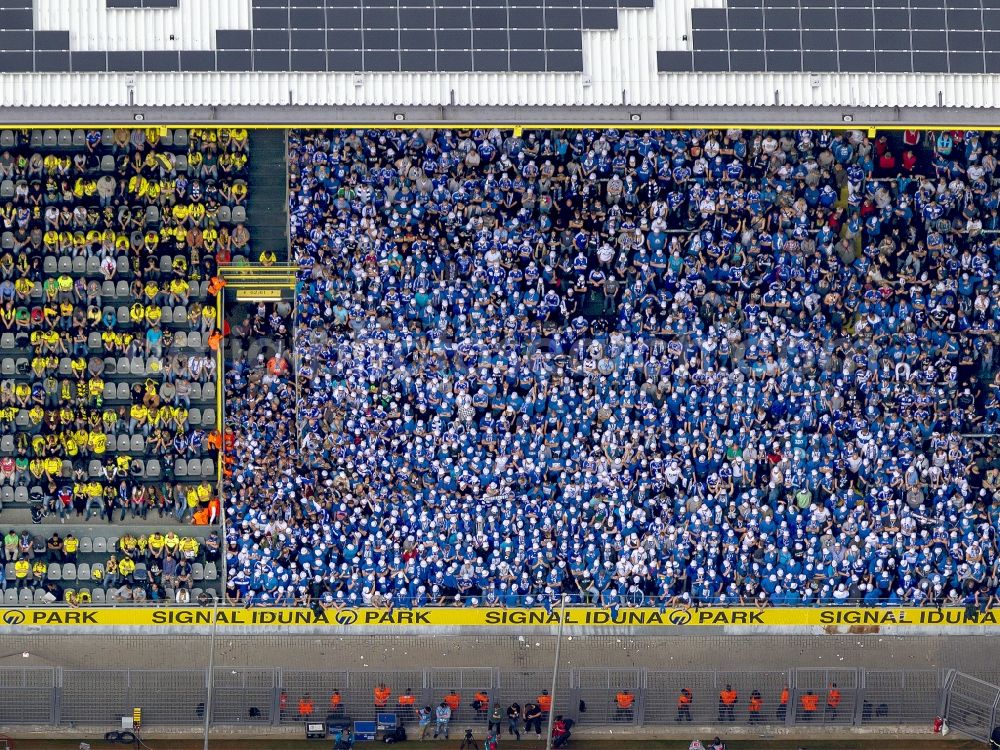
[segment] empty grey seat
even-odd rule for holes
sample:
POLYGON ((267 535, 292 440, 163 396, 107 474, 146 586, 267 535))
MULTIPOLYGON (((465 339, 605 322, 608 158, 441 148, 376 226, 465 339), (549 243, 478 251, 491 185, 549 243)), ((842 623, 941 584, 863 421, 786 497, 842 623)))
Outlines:
POLYGON ((22 485, 20 485, 14 488, 14 495, 13 499, 15 503, 25 504, 29 502, 29 492, 28 488, 22 485))
POLYGON ((16 340, 13 333, 3 333, 0 337, 0 348, 7 350, 16 348, 16 340))
POLYGON ((12 376, 16 374, 15 360, 10 357, 4 357, 0 362, 0 374, 7 376, 12 376))
POLYGON ((91 589, 92 601, 95 604, 102 604, 106 602, 106 593, 103 588, 98 586, 91 589))
POLYGON ((100 271, 100 258, 92 255, 87 258, 86 271, 87 275, 97 275, 100 271))
POLYGON ((219 222, 223 224, 230 224, 232 221, 232 214, 231 209, 227 206, 220 206, 217 213, 217 217, 219 222))
POLYGON ((215 425, 217 418, 215 409, 211 407, 204 409, 202 416, 202 425, 215 425))
POLYGON ((76 565, 72 563, 65 563, 62 567, 62 573, 63 579, 68 581, 72 581, 76 579, 76 565))
POLYGON ((43 143, 43 134, 41 130, 37 129, 31 129, 29 136, 29 145, 31 149, 36 150, 42 147, 43 143))
POLYGON ((9 485, 0 486, 0 503, 7 505, 14 501, 14 488, 9 485))
POLYGON ((181 305, 173 307, 173 319, 176 324, 180 324, 186 322, 187 316, 187 311, 185 306, 181 305))
POLYGON ((86 132, 82 129, 75 129, 72 133, 72 145, 77 148, 82 148, 86 147, 86 132))
POLYGON ((106 382, 104 386, 104 391, 103 393, 105 401, 110 401, 115 400, 117 391, 114 383, 110 382, 106 382))
POLYGON ((102 466, 101 461, 96 459, 92 459, 89 463, 88 467, 88 471, 89 475, 93 477, 100 476, 102 472, 102 466))
POLYGON ((130 313, 130 309, 128 305, 120 305, 117 309, 117 318, 120 324, 127 324, 132 322, 130 313))
POLYGON ((67 129, 59 129, 57 137, 57 143, 58 147, 63 149, 72 148, 73 144, 73 140, 72 131, 67 129))
POLYGON ((115 296, 115 292, 116 288, 114 281, 109 280, 102 283, 101 288, 101 296, 105 298, 110 298, 115 296))
POLYGON ((209 458, 201 459, 201 477, 210 477, 214 476, 216 472, 215 467, 215 462, 209 458))
POLYGON ((72 273, 77 276, 86 274, 87 258, 81 255, 79 256, 75 256, 72 260, 72 273))
POLYGON ((55 275, 58 271, 58 258, 53 255, 46 255, 43 259, 43 273, 47 275, 55 275))
POLYGON ((131 295, 131 290, 128 282, 124 280, 117 281, 115 288, 114 295, 119 298, 129 298, 131 295))
POLYGON ((189 397, 192 402, 199 402, 203 399, 202 392, 202 385, 197 382, 191 383, 189 397))
POLYGON ((17 414, 15 418, 15 425, 21 428, 25 428, 29 426, 30 420, 28 414, 28 410, 24 409, 20 409, 17 414))
POLYGON ((170 147, 174 145, 174 136, 172 130, 168 129, 161 135, 159 140, 159 144, 163 146, 170 147))
POLYGON ((204 571, 204 567, 202 563, 196 562, 191 565, 192 571, 192 579, 196 581, 204 580, 205 576, 204 571))
POLYGON ((202 413, 200 408, 196 407, 192 407, 189 411, 188 420, 189 418, 189 423, 193 426, 198 426, 202 424, 202 413))
POLYGON ((14 132, 9 129, 0 130, 0 148, 8 149, 13 148, 16 144, 16 138, 14 132))
POLYGON ((141 433, 131 436, 129 448, 128 447, 129 452, 139 454, 143 453, 145 449, 144 437, 141 433))
POLYGON ((128 383, 122 382, 117 385, 117 389, 116 400, 121 401, 131 401, 131 391, 128 383))
POLYGON ((89 554, 93 552, 93 541, 91 537, 87 536, 79 537, 79 552, 82 554, 89 554))
POLYGON ((9 179, 4 179, 0 184, 0 198, 13 198, 15 191, 15 183, 9 179))
POLYGON ((216 562, 207 562, 204 567, 204 579, 208 581, 213 581, 218 579, 218 568, 216 562))
POLYGON ((196 459, 189 459, 187 463, 188 478, 196 479, 201 476, 201 467, 200 460, 196 459))
POLYGON ((96 554, 103 554, 107 552, 107 541, 105 537, 95 537, 93 540, 93 552, 96 554))
POLYGON ((162 472, 161 466, 159 460, 154 458, 146 461, 145 468, 145 476, 150 479, 156 479, 160 477, 162 472))
POLYGON ((159 224, 160 220, 160 214, 159 209, 154 205, 152 205, 147 207, 145 212, 144 221, 147 226, 159 224))
POLYGON ((176 477, 188 477, 188 464, 186 459, 178 459, 175 463, 174 469, 174 473, 176 477))
POLYGON ((33 595, 32 590, 27 588, 20 591, 18 597, 18 604, 25 606, 30 606, 33 602, 33 595))
POLYGON ((116 171, 115 157, 110 154, 106 154, 101 157, 100 167, 102 172, 108 173, 112 173, 116 171))
POLYGON ((187 173, 189 166, 188 159, 186 154, 177 154, 175 161, 175 170, 179 173, 187 173))
POLYGON ((131 440, 128 435, 123 434, 116 437, 116 450, 120 453, 127 453, 130 449, 131 440))
POLYGON ((58 372, 60 376, 69 377, 73 375, 72 364, 72 359, 68 357, 63 357, 59 359, 58 372))
POLYGON ((53 563, 48 566, 47 575, 48 579, 54 581, 58 581, 62 580, 62 570, 60 564, 56 563, 53 563))
POLYGON ((6 580, 11 581, 15 580, 15 566, 13 562, 7 562, 5 569, 5 576, 6 580))
POLYGON ((117 373, 120 375, 128 375, 131 373, 130 366, 130 362, 129 358, 125 357, 120 357, 117 362, 117 373))
POLYGON ((47 591, 43 588, 39 588, 34 590, 33 595, 33 604, 37 606, 38 605, 43 605, 45 602, 45 598, 47 591))
POLYGON ((239 205, 232 208, 231 213, 231 219, 233 224, 245 224, 247 221, 247 216, 246 207, 239 205))
POLYGON ((103 345, 103 341, 100 333, 95 331, 90 333, 88 336, 87 344, 90 349, 96 351, 102 349, 103 345))
MULTIPOLYGON (((4 603, 8 605, 16 605, 18 602, 18 592, 16 588, 8 588, 4 594, 4 603)), ((12 573, 12 580, 13 578, 13 564, 8 565, 10 566, 12 573)))
POLYGON ((145 361, 142 357, 132 357, 130 364, 130 371, 133 376, 143 376, 146 374, 145 361))
POLYGON ((8 455, 13 453, 15 449, 14 436, 9 434, 7 435, 0 436, 0 453, 6 454, 8 455))
POLYGON ((173 308, 169 306, 165 306, 161 308, 161 321, 160 321, 162 325, 168 325, 174 323, 173 316, 173 308))
POLYGON ((173 131, 173 142, 176 147, 187 147, 189 144, 189 135, 187 129, 180 128, 173 131))
POLYGON ((10 250, 14 248, 15 241, 14 234, 8 231, 1 234, 0 237, 0 247, 5 250, 10 250))
POLYGON ((77 568, 77 580, 82 582, 91 580, 91 566, 87 563, 80 563, 77 568))
POLYGON ((60 256, 58 259, 58 272, 61 274, 71 274, 73 269, 72 259, 68 256, 60 256))
POLYGON ((58 146, 58 135, 54 129, 47 129, 43 132, 42 143, 43 147, 48 148, 54 148, 58 146))
POLYGON ((201 332, 196 331, 188 333, 188 339, 187 344, 189 348, 199 352, 204 348, 202 342, 201 332))

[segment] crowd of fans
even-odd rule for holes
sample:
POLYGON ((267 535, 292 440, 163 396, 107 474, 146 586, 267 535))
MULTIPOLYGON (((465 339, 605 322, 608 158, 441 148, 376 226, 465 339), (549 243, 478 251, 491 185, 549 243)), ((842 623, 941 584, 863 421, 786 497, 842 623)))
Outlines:
POLYGON ((0 148, 0 356, 5 357, 0 385, 0 484, 4 500, 31 503, 36 522, 47 513, 62 520, 103 518, 110 524, 132 517, 188 517, 205 524, 218 520, 210 465, 219 441, 214 426, 214 403, 218 333, 212 279, 218 266, 248 244, 245 214, 248 137, 245 130, 161 131, 155 128, 80 131, 72 143, 48 142, 41 131, 12 132, 0 148))
POLYGON ((203 580, 216 581, 223 543, 218 530, 212 530, 202 541, 191 536, 180 536, 174 531, 133 534, 127 531, 121 538, 111 540, 111 549, 93 549, 91 538, 80 539, 71 532, 63 536, 56 530, 48 538, 10 529, 2 538, 3 555, 10 561, 11 576, 0 576, 0 590, 29 591, 37 603, 65 602, 75 607, 95 602, 145 602, 208 603, 216 599, 211 590, 194 588, 203 580), (101 558, 101 562, 83 562, 96 554, 101 558))
MULTIPOLYGON (((729 131, 292 131, 289 136, 291 238, 301 275, 295 332, 298 384, 282 355, 233 369, 227 382, 235 445, 226 545, 229 598, 250 604, 294 602, 326 607, 451 605, 550 606, 559 599, 616 606, 726 604, 792 605, 841 603, 990 606, 996 601, 1000 478, 994 440, 1000 420, 996 346, 1000 255, 1000 134, 972 132, 901 133, 870 139, 861 131, 729 131)), ((291 325, 262 305, 249 325, 280 338, 291 325)))

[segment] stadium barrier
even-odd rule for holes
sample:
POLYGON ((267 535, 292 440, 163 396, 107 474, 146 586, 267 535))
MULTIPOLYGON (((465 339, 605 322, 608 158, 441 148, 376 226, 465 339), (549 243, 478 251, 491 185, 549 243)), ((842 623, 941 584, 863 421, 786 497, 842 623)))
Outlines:
MULTIPOLYGON (((560 610, 543 608, 431 607, 393 610, 369 608, 340 609, 213 607, 135 606, 127 607, 25 607, 0 609, 0 627, 193 627, 216 626, 221 628, 242 627, 388 627, 418 629, 428 627, 501 628, 560 625, 560 610)), ((707 628, 835 627, 840 626, 900 626, 935 629, 945 626, 973 626, 988 631, 998 628, 998 610, 979 610, 968 608, 818 607, 778 607, 761 609, 752 607, 650 608, 646 607, 627 608, 567 606, 563 625, 598 629, 629 627, 656 629, 707 628)))
MULTIPOLYGON (((499 701, 503 709, 516 700, 522 706, 550 687, 552 672, 539 664, 537 669, 437 668, 408 671, 317 671, 247 668, 189 669, 73 669, 53 667, 0 669, 0 725, 85 726, 112 725, 141 707, 145 726, 200 726, 208 704, 213 726, 254 725, 275 726, 300 724, 299 701, 308 695, 314 708, 310 718, 326 717, 335 690, 341 699, 339 710, 357 720, 374 720, 379 712, 398 712, 406 723, 414 720, 413 709, 398 704, 398 696, 408 689, 415 698, 414 707, 438 705, 452 690, 461 698, 451 724, 485 732, 488 712, 472 708, 474 693, 486 692, 490 706, 499 701), (384 707, 375 704, 374 689, 382 683, 393 692, 384 707)), ((996 724, 999 688, 966 675, 940 670, 886 671, 846 668, 757 671, 652 671, 633 669, 568 669, 560 672, 552 710, 573 718, 581 727, 634 727, 681 724, 695 726, 828 727, 929 726, 945 709, 956 730, 978 737, 996 724), (738 695, 731 712, 722 708, 719 693, 730 686, 738 695), (678 697, 684 687, 694 696, 687 713, 678 712, 678 697), (615 697, 626 689, 635 696, 629 709, 622 709, 615 697), (810 712, 802 698, 810 693, 818 697, 818 709, 810 712), (754 690, 762 700, 757 713, 748 708, 754 690), (830 706, 830 691, 838 690, 837 706, 830 706), (788 702, 782 707, 782 691, 788 689, 788 702)))

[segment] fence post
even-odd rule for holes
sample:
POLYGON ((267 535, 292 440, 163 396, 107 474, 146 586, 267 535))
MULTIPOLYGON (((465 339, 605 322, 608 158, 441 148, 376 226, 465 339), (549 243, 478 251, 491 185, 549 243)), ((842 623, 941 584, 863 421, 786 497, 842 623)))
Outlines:
POLYGON ((645 725, 645 706, 648 687, 647 671, 644 667, 639 674, 639 685, 636 692, 637 696, 636 701, 635 718, 635 722, 637 726, 641 727, 645 725))
POLYGON ((281 721, 280 710, 280 695, 283 683, 282 670, 280 667, 274 670, 273 686, 272 693, 271 720, 272 726, 280 726, 281 721))
POLYGON ((61 724, 61 709, 62 687, 62 667, 57 667, 53 672, 53 686, 52 703, 51 718, 53 725, 58 726, 61 724))
POLYGON ((858 727, 862 725, 863 721, 863 709, 865 697, 866 679, 867 671, 861 667, 858 671, 857 686, 854 709, 852 720, 852 726, 858 727))
POLYGON ((943 718, 947 716, 947 709, 949 694, 957 670, 948 670, 943 672, 943 682, 941 690, 939 706, 939 716, 943 718))
POLYGON ((792 668, 790 671, 789 694, 789 700, 786 712, 785 722, 787 726, 795 726, 795 715, 799 698, 798 671, 792 668))

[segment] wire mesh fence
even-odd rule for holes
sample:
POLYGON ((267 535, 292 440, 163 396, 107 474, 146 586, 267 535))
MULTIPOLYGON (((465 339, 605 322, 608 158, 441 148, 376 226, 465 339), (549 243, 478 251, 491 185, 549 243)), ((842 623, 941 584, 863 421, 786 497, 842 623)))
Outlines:
POLYGON ((417 709, 446 701, 454 705, 452 724, 484 731, 494 708, 499 708, 506 733, 506 707, 552 700, 551 711, 574 719, 581 727, 691 724, 695 726, 741 725, 856 726, 928 725, 944 710, 953 729, 974 737, 987 737, 997 721, 1000 688, 966 674, 937 670, 797 669, 761 671, 606 669, 563 669, 558 672, 555 694, 550 696, 552 672, 541 663, 532 669, 440 668, 417 670, 298 670, 273 668, 141 669, 0 668, 0 725, 115 725, 135 708, 141 708, 146 726, 198 726, 208 717, 211 725, 277 725, 324 719, 331 714, 372 721, 381 713, 395 713, 403 722, 414 722, 417 709))

